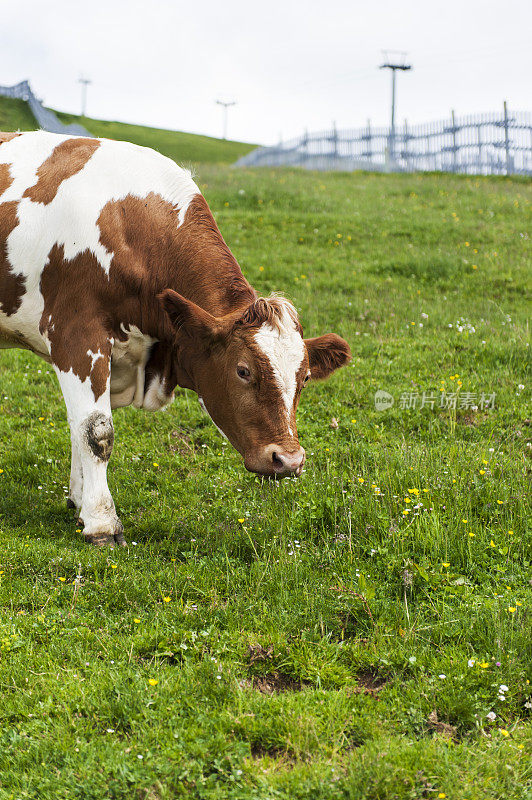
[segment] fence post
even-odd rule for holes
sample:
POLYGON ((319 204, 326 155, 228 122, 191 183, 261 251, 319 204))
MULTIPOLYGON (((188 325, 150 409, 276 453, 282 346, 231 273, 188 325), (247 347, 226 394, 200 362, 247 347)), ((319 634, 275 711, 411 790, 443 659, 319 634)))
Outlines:
POLYGON ((373 154, 372 149, 372 144, 371 139, 372 141, 371 121, 372 120, 368 119, 367 124, 367 157, 371 162, 373 154))
POLYGON ((456 173, 457 171, 457 154, 456 133, 457 131, 455 117, 455 112, 453 108, 451 111, 452 124, 453 146, 453 172, 456 173))
POLYGON ((506 169, 506 173, 507 175, 511 174, 512 170, 511 158, 510 153, 509 130, 509 122, 508 118, 507 103, 505 99, 504 104, 504 121, 505 143, 506 169))
POLYGON ((334 154, 335 160, 338 156, 338 135, 337 130, 336 123, 334 120, 333 124, 332 133, 332 138, 334 150, 334 154))

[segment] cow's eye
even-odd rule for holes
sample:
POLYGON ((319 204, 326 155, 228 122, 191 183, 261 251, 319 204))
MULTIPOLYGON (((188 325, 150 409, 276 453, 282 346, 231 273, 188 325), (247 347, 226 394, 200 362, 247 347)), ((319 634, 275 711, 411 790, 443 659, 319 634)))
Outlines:
POLYGON ((238 365, 237 368, 237 373, 238 375, 242 380, 249 381, 251 377, 251 374, 249 368, 244 365, 238 365))
POLYGON ((303 383, 305 386, 308 383, 311 377, 310 371, 305 377, 303 383))

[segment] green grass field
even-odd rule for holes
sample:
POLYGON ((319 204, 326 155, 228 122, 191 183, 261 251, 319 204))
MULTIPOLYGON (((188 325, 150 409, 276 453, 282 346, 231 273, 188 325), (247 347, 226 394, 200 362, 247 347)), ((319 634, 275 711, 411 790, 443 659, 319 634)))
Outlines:
MULTIPOLYGON (((110 121, 103 121, 60 112, 55 112, 63 124, 80 123, 95 136, 99 137, 129 141, 139 145, 153 148, 183 165, 194 166, 198 163, 232 163, 253 149, 255 145, 193 134, 110 121)), ((35 130, 38 126, 26 102, 0 97, 0 131, 35 130)))
POLYGON ((98 551, 85 545, 65 503, 70 449, 65 409, 51 368, 24 351, 1 353, 0 438, 0 798, 87 799, 374 800, 444 798, 451 800, 524 800, 532 794, 532 589, 530 511, 531 442, 529 356, 531 181, 435 175, 322 174, 287 171, 241 171, 205 164, 197 177, 225 236, 251 282, 262 292, 283 291, 295 301, 307 336, 334 330, 350 340, 354 361, 327 383, 309 386, 301 400, 298 432, 309 457, 303 478, 269 484, 250 474, 201 411, 194 395, 182 389, 168 412, 150 415, 130 409, 115 413, 116 441, 109 482, 130 543, 126 551, 98 551), (396 400, 392 409, 378 412, 373 401, 376 390, 388 391, 396 400), (439 408, 458 391, 468 408, 439 408))
POLYGON ((35 130, 37 127, 34 117, 27 103, 22 100, 0 97, 0 131, 35 130))

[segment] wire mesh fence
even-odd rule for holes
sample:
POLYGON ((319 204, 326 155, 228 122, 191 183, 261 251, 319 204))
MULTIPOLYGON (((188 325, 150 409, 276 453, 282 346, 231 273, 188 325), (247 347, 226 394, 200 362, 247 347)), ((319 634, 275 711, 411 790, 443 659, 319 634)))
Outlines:
POLYGON ((532 113, 508 111, 505 103, 503 111, 457 117, 453 113, 451 119, 410 126, 406 120, 400 128, 373 127, 370 122, 362 129, 337 130, 334 126, 331 130, 311 133, 272 147, 260 147, 240 159, 236 166, 295 166, 319 170, 349 170, 362 169, 377 171, 443 171, 472 174, 509 174, 532 175, 532 113))
POLYGON ((28 81, 23 81, 18 84, 8 87, 4 86, 0 86, 0 96, 8 97, 16 99, 21 99, 27 102, 38 124, 42 129, 50 132, 70 135, 93 136, 82 126, 77 124, 65 125, 60 121, 54 112, 44 107, 41 102, 34 94, 28 81))

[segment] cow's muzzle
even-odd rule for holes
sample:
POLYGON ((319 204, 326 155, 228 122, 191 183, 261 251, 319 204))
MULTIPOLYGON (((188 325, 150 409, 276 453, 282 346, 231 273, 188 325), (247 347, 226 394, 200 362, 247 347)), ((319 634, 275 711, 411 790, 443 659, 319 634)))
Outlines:
POLYGON ((288 476, 294 476, 299 477, 302 472, 305 459, 305 450, 301 447, 294 451, 290 452, 278 445, 271 444, 252 454, 247 455, 245 459, 245 465, 248 470, 266 476, 276 478, 280 478, 288 476))

